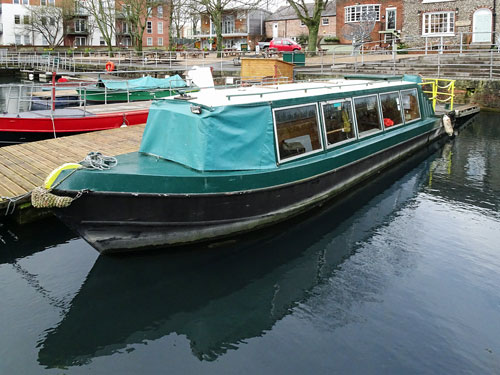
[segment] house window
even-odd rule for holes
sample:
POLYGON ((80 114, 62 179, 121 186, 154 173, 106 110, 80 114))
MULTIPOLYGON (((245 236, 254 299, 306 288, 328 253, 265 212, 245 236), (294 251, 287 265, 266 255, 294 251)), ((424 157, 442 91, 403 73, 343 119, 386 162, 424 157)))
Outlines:
POLYGON ((15 43, 16 45, 20 45, 21 43, 21 35, 17 35, 16 33, 15 38, 15 43))
POLYGON ((386 128, 403 124, 403 120, 401 112, 400 98, 398 92, 393 92, 389 93, 380 94, 380 98, 382 111, 383 123, 386 128))
POLYGON ((81 37, 77 36, 76 38, 75 36, 75 46, 85 46, 86 44, 86 37, 81 37))
POLYGON ((76 19, 74 23, 75 28, 75 32, 85 32, 86 29, 85 20, 81 19, 76 19))
POLYGON ((55 0, 49 0, 48 3, 49 1, 49 5, 55 5, 55 0))
POLYGON ((147 23, 146 32, 149 34, 153 33, 152 32, 152 23, 151 21, 147 21, 147 23))
POLYGON ((158 22, 157 27, 157 33, 159 34, 163 34, 163 22, 158 22))
POLYGON ((404 113, 405 122, 409 122, 420 119, 420 112, 418 98, 417 91, 418 90, 414 89, 407 90, 401 91, 402 104, 404 113))
POLYGON ((41 22, 42 26, 46 26, 47 24, 47 18, 44 16, 41 17, 41 22))
POLYGON ((24 15, 23 18, 23 23, 27 25, 30 24, 30 20, 29 15, 24 15))
POLYGON ((153 39, 152 37, 148 37, 147 40, 147 46, 152 46, 153 44, 153 39))
POLYGON ((322 141, 319 128, 317 108, 316 104, 305 105, 275 109, 273 112, 276 129, 275 135, 276 135, 277 148, 279 153, 279 160, 291 159, 316 152, 322 149, 322 141))
POLYGON ((375 11, 375 20, 378 21, 380 20, 380 5, 373 4, 369 5, 361 5, 349 6, 345 7, 345 23, 356 22, 361 22, 363 14, 368 14, 375 11))
POLYGON ((25 34, 27 35, 24 35, 24 44, 26 45, 30 45, 31 43, 30 35, 29 34, 25 34))
POLYGON ((337 145, 352 140, 356 139, 355 129, 353 120, 352 105, 351 100, 343 100, 323 104, 322 106, 327 146, 337 145))
POLYGON ((46 6, 47 4, 47 0, 40 0, 40 5, 42 6, 46 6))
POLYGON ((163 46, 163 37, 159 37, 157 41, 158 45, 159 46, 163 46))
POLYGON ((322 25, 324 26, 328 26, 329 24, 329 19, 327 18, 322 18, 322 25))
POLYGON ((103 37, 100 37, 99 44, 101 46, 102 46, 106 45, 105 41, 103 37))
POLYGON ((305 27, 306 25, 305 24, 301 19, 300 23, 301 27, 305 27))
POLYGON ((29 0, 22 0, 22 4, 25 5, 29 5, 29 0))
MULTIPOLYGON (((20 0, 13 0, 13 4, 20 4, 20 0)), ((17 42, 16 43, 17 45, 17 42)))
POLYGON ((443 35, 447 34, 449 35, 454 33, 455 17, 455 12, 434 12, 432 13, 425 13, 423 16, 423 20, 422 35, 443 35))
POLYGON ((20 15, 14 15, 14 22, 15 24, 19 24, 21 23, 20 20, 20 15))
POLYGON ((50 17, 49 19, 50 23, 51 26, 55 26, 55 19, 54 17, 50 17))
POLYGON ((368 135, 383 130, 380 121, 380 117, 378 101, 378 95, 369 95, 371 96, 359 97, 354 99, 356 116, 358 129, 358 133, 360 137, 368 135))
POLYGON ((157 17, 162 18, 163 16, 163 6, 158 6, 157 9, 157 17))

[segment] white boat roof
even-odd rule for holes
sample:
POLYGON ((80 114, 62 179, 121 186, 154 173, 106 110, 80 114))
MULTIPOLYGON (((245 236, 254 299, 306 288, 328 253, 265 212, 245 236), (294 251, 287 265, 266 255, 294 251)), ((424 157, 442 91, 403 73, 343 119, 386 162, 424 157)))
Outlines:
MULTIPOLYGON (((192 98, 188 100, 193 103, 209 107, 266 102, 276 100, 290 99, 344 92, 350 92, 369 89, 380 89, 390 87, 396 87, 406 84, 413 84, 416 82, 406 81, 402 78, 393 80, 380 80, 336 79, 318 82, 304 82, 284 84, 268 85, 259 85, 251 86, 219 89, 211 88, 203 88, 198 92, 193 92, 189 94, 192 98)), ((174 98, 170 97, 165 100, 170 100, 174 98)))

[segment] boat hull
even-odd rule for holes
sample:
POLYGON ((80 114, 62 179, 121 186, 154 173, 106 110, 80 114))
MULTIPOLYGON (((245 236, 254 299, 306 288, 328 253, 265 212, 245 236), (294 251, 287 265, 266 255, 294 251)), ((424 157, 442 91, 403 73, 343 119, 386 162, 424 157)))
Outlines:
POLYGON ((55 132, 56 136, 68 135, 79 133, 117 128, 123 125, 135 125, 147 123, 148 109, 134 111, 121 112, 92 115, 81 117, 54 117, 53 119, 49 117, 0 117, 0 145, 19 143, 35 140, 47 139, 53 137, 55 132))
MULTIPOLYGON (((85 240, 102 253, 125 252, 191 244, 199 242, 219 240, 224 238, 259 229, 301 214, 323 203, 410 154, 434 141, 444 134, 443 127, 436 127, 425 133, 337 169, 293 183, 253 190, 215 194, 155 194, 86 192, 67 208, 55 211, 56 215, 81 235, 85 240)), ((55 190, 58 195, 68 194, 69 192, 55 190)))

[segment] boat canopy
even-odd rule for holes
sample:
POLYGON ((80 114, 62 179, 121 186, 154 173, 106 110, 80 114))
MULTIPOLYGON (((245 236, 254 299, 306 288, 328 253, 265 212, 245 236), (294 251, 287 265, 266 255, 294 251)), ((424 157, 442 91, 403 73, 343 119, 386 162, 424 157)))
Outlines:
POLYGON ((198 106, 190 102, 175 99, 169 100, 154 101, 151 105, 139 152, 148 154, 170 160, 200 171, 216 171, 253 170, 276 168, 276 159, 274 147, 273 122, 270 103, 258 103, 212 107, 198 106))
POLYGON ((160 89, 181 88, 187 86, 186 82, 178 75, 174 75, 163 79, 158 78, 154 78, 150 76, 143 77, 135 79, 122 81, 123 80, 102 80, 102 82, 108 89, 113 90, 125 90, 129 89, 137 90, 160 89))

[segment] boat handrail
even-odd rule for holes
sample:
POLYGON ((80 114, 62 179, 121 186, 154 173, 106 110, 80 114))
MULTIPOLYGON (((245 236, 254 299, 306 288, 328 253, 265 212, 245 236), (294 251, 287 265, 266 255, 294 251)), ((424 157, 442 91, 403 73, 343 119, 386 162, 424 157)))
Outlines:
MULTIPOLYGON (((339 84, 334 84, 322 86, 312 87, 304 87, 292 89, 280 90, 279 93, 293 92, 304 91, 306 94, 308 90, 329 89, 356 86, 360 86, 360 81, 350 84, 345 83, 339 84)), ((263 95, 276 94, 278 89, 278 87, 276 91, 268 92, 256 92, 233 94, 225 95, 229 102, 232 97, 257 96, 263 97, 263 95)), ((369 86, 384 82, 388 83, 392 83, 395 81, 389 81, 382 79, 380 80, 371 80, 368 82, 363 82, 364 85, 369 86)), ((403 78, 399 81, 403 82, 403 78)))

